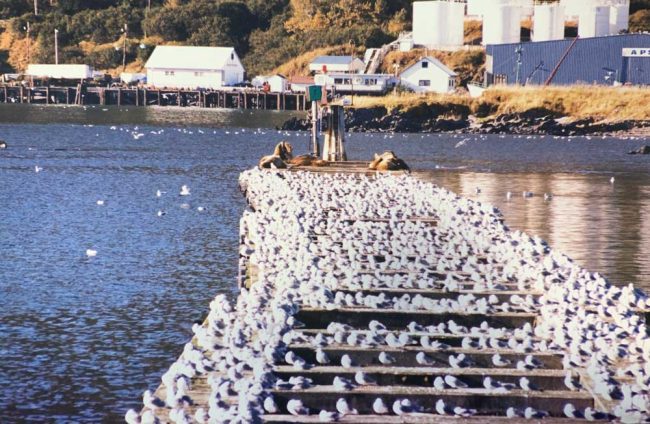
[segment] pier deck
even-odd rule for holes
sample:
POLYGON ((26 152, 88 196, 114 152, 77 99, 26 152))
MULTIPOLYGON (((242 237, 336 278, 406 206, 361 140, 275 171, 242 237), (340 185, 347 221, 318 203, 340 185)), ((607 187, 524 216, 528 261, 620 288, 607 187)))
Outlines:
POLYGON ((305 93, 273 93, 250 89, 232 90, 202 90, 180 89, 135 88, 115 88, 76 86, 72 87, 60 87, 56 86, 30 87, 19 85, 0 85, 0 103, 51 104, 73 105, 124 106, 165 106, 215 108, 301 111, 308 109, 305 93))
MULTIPOLYGON (((580 412, 589 407, 610 411, 614 405, 595 392, 583 367, 563 365, 564 352, 550 340, 537 336, 536 327, 544 324, 539 301, 546 290, 541 282, 523 272, 518 278, 489 246, 481 250, 470 240, 461 240, 440 211, 419 211, 418 217, 387 217, 368 208, 365 214, 352 216, 345 209, 311 203, 301 220, 305 227, 297 230, 293 221, 261 224, 276 206, 273 197, 263 191, 274 185, 283 187, 276 193, 290 194, 300 183, 286 183, 286 171, 243 177, 242 188, 253 211, 245 214, 241 222, 240 272, 239 283, 243 290, 235 309, 207 345, 198 335, 191 343, 215 364, 210 370, 192 376, 191 388, 187 393, 194 403, 182 410, 191 417, 201 408, 214 423, 234 414, 242 414, 242 392, 238 393, 237 381, 249 378, 255 383, 244 392, 252 391, 259 412, 265 399, 272 397, 276 410, 246 416, 252 421, 279 422, 319 422, 319 411, 335 411, 342 398, 355 413, 336 417, 339 422, 372 423, 439 423, 530 422, 525 415, 541 411, 549 415, 543 422, 575 422, 565 416, 564 407, 569 402, 580 412), (288 311, 289 325, 273 338, 263 329, 276 318, 262 319, 262 313, 280 309, 288 311), (240 364, 247 362, 240 356, 253 355, 265 364, 265 373, 240 364), (310 411, 309 415, 291 415, 287 403, 298 400, 310 411), (293 272, 268 264, 268 256, 283 263, 304 267, 293 272), (394 403, 406 398, 414 408, 411 412, 394 411, 394 403), (297 246, 273 238, 289 231, 297 246), (388 407, 384 414, 372 406, 378 398, 388 407), (574 384, 583 383, 583 388, 570 390, 566 383, 567 373, 574 384), (474 416, 463 416, 456 408, 472 409, 474 416), (484 378, 489 377, 502 388, 490 387, 484 378), (452 377, 460 380, 459 386, 443 382, 452 377), (507 408, 514 408, 515 418, 506 418, 507 408), (299 364, 287 354, 291 352, 306 363, 299 364), (305 278, 310 287, 289 280, 305 278), (256 329, 250 329, 251 319, 260 319, 256 329), (259 178, 273 179, 273 184, 261 184, 259 178), (267 346, 275 343, 272 359, 267 346), (466 249, 464 253, 449 247, 454 245, 466 249), (338 378, 350 383, 343 389, 338 378), (307 256, 295 258, 298 250, 307 256), (445 311, 444 302, 454 302, 445 311), (531 386, 523 388, 522 377, 531 386), (246 341, 233 342, 240 335, 246 341), (447 407, 439 409, 441 400, 447 407)), ((328 175, 330 171, 366 174, 359 163, 317 170, 319 175, 328 175)), ((405 201, 401 194, 378 187, 369 197, 384 193, 397 203, 405 201)), ((155 414, 162 422, 169 422, 170 407, 156 409, 155 414)), ((154 393, 159 399, 169 399, 165 383, 154 393)), ((482 223, 487 227, 500 225, 500 217, 494 216, 482 223)), ((209 317, 202 327, 206 331, 214 330, 215 319, 209 317)), ((348 199, 329 199, 324 204, 344 204, 348 199)), ((295 202, 298 197, 287 196, 282 202, 295 202)), ((594 308, 586 308, 586 314, 598 314, 594 308)))

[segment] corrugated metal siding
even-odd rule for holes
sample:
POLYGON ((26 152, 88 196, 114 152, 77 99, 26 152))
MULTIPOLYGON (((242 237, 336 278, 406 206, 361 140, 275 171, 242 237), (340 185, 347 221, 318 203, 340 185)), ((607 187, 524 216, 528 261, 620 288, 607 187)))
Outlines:
MULTIPOLYGON (((618 78, 622 83, 629 82, 636 84, 650 84, 650 58, 622 58, 622 48, 637 47, 650 48, 650 34, 629 34, 624 35, 579 39, 571 50, 559 69, 552 82, 557 85, 566 85, 581 83, 611 84, 611 80, 605 80, 609 69, 617 72, 618 78)), ((492 69, 487 71, 493 75, 504 74, 509 84, 515 84, 516 78, 517 46, 523 47, 520 81, 524 83, 528 80, 528 84, 543 84, 547 79, 573 40, 568 39, 544 42, 491 45, 486 46, 486 54, 492 57, 492 69)))

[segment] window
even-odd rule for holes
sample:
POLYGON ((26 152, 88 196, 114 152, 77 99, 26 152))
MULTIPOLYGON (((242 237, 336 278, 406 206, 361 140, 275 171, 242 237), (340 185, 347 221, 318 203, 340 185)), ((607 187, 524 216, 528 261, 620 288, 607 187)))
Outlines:
POLYGON ((429 87, 431 85, 431 81, 429 80, 419 80, 419 84, 417 84, 421 87, 429 87))
POLYGON ((165 76, 174 76, 175 72, 173 71, 165 71, 165 76))
POLYGON ((234 53, 231 53, 231 60, 234 60, 235 58, 235 57, 234 53))
POLYGON ((429 62, 427 61, 423 61, 422 64, 422 68, 428 68, 429 62))
POLYGON ((350 78, 347 78, 343 79, 343 84, 347 85, 351 85, 352 84, 352 80, 350 78))
POLYGON ((343 79, 341 78, 335 78, 334 80, 334 84, 343 84, 343 79))
POLYGON ((369 78, 364 80, 364 84, 367 86, 373 85, 377 85, 377 79, 369 78))
POLYGON ((455 86, 455 80, 451 79, 449 81, 449 88, 454 88, 455 86))
POLYGON ((201 77, 203 76, 203 72, 194 72, 194 76, 197 77, 201 77))

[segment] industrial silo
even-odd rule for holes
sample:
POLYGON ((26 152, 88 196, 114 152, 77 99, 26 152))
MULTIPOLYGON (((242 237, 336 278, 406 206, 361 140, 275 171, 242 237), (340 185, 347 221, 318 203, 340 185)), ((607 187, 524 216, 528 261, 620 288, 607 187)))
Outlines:
POLYGON ((592 6, 590 7, 585 7, 580 13, 579 19, 578 34, 581 38, 604 36, 610 34, 610 6, 592 6))
POLYGON ((420 45, 429 48, 450 48, 462 46, 464 34, 463 21, 465 7, 465 3, 445 1, 421 1, 413 3, 413 40, 415 45, 420 45))
POLYGON ((534 12, 534 0, 519 0, 517 1, 513 1, 512 4, 519 5, 521 8, 521 17, 524 18, 529 18, 533 16, 534 12))
POLYGON ((445 42, 447 43, 442 46, 453 48, 462 46, 464 43, 464 24, 465 2, 453 1, 448 4, 448 17, 447 21, 448 25, 448 31, 445 42))
POLYGON ((515 43, 520 42, 521 24, 521 9, 520 5, 507 4, 492 4, 486 8, 483 21, 483 45, 494 44, 515 43))
POLYGON ((541 41, 558 40, 564 38, 564 28, 565 24, 564 9, 559 3, 548 3, 546 4, 539 4, 535 5, 532 41, 541 41))
POLYGON ((622 31, 628 30, 629 26, 629 15, 630 5, 629 0, 625 0, 612 5, 610 11, 610 34, 618 34, 622 31))
POLYGON ((560 5, 563 6, 566 20, 578 20, 581 12, 584 8, 592 7, 593 1, 591 0, 580 1, 574 0, 560 0, 560 5))

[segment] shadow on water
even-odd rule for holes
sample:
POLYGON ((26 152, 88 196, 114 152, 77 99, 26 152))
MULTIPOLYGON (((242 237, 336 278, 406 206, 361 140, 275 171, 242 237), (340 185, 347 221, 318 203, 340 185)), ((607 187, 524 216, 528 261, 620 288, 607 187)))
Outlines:
MULTIPOLYGON (((281 134, 273 130, 257 130, 277 124, 275 114, 243 115, 238 112, 138 109, 132 112, 32 107, 13 108, 0 105, 0 122, 0 132, 11 148, 0 152, 0 294, 0 422, 46 421, 65 422, 118 422, 129 407, 138 407, 143 390, 156 387, 162 374, 190 337, 191 323, 205 316, 210 299, 219 293, 234 294, 237 263, 238 222, 245 205, 236 183, 240 172, 254 165, 260 156, 270 153, 275 143, 286 138, 302 153, 309 142, 307 133, 281 134), (183 183, 192 189, 189 197, 178 196, 183 183), (90 247, 99 253, 92 259, 84 254, 90 247)), ((460 193, 501 208, 510 227, 537 234, 587 268, 601 272, 617 283, 631 282, 650 289, 650 166, 648 158, 627 156, 625 152, 642 144, 643 140, 583 139, 358 134, 350 137, 348 147, 351 159, 368 159, 373 153, 391 148, 420 171, 417 175, 460 193), (529 200, 520 195, 524 190, 537 194, 529 200), (543 193, 553 193, 552 201, 544 201, 543 193), (505 200, 507 191, 514 193, 510 201, 505 200)))

